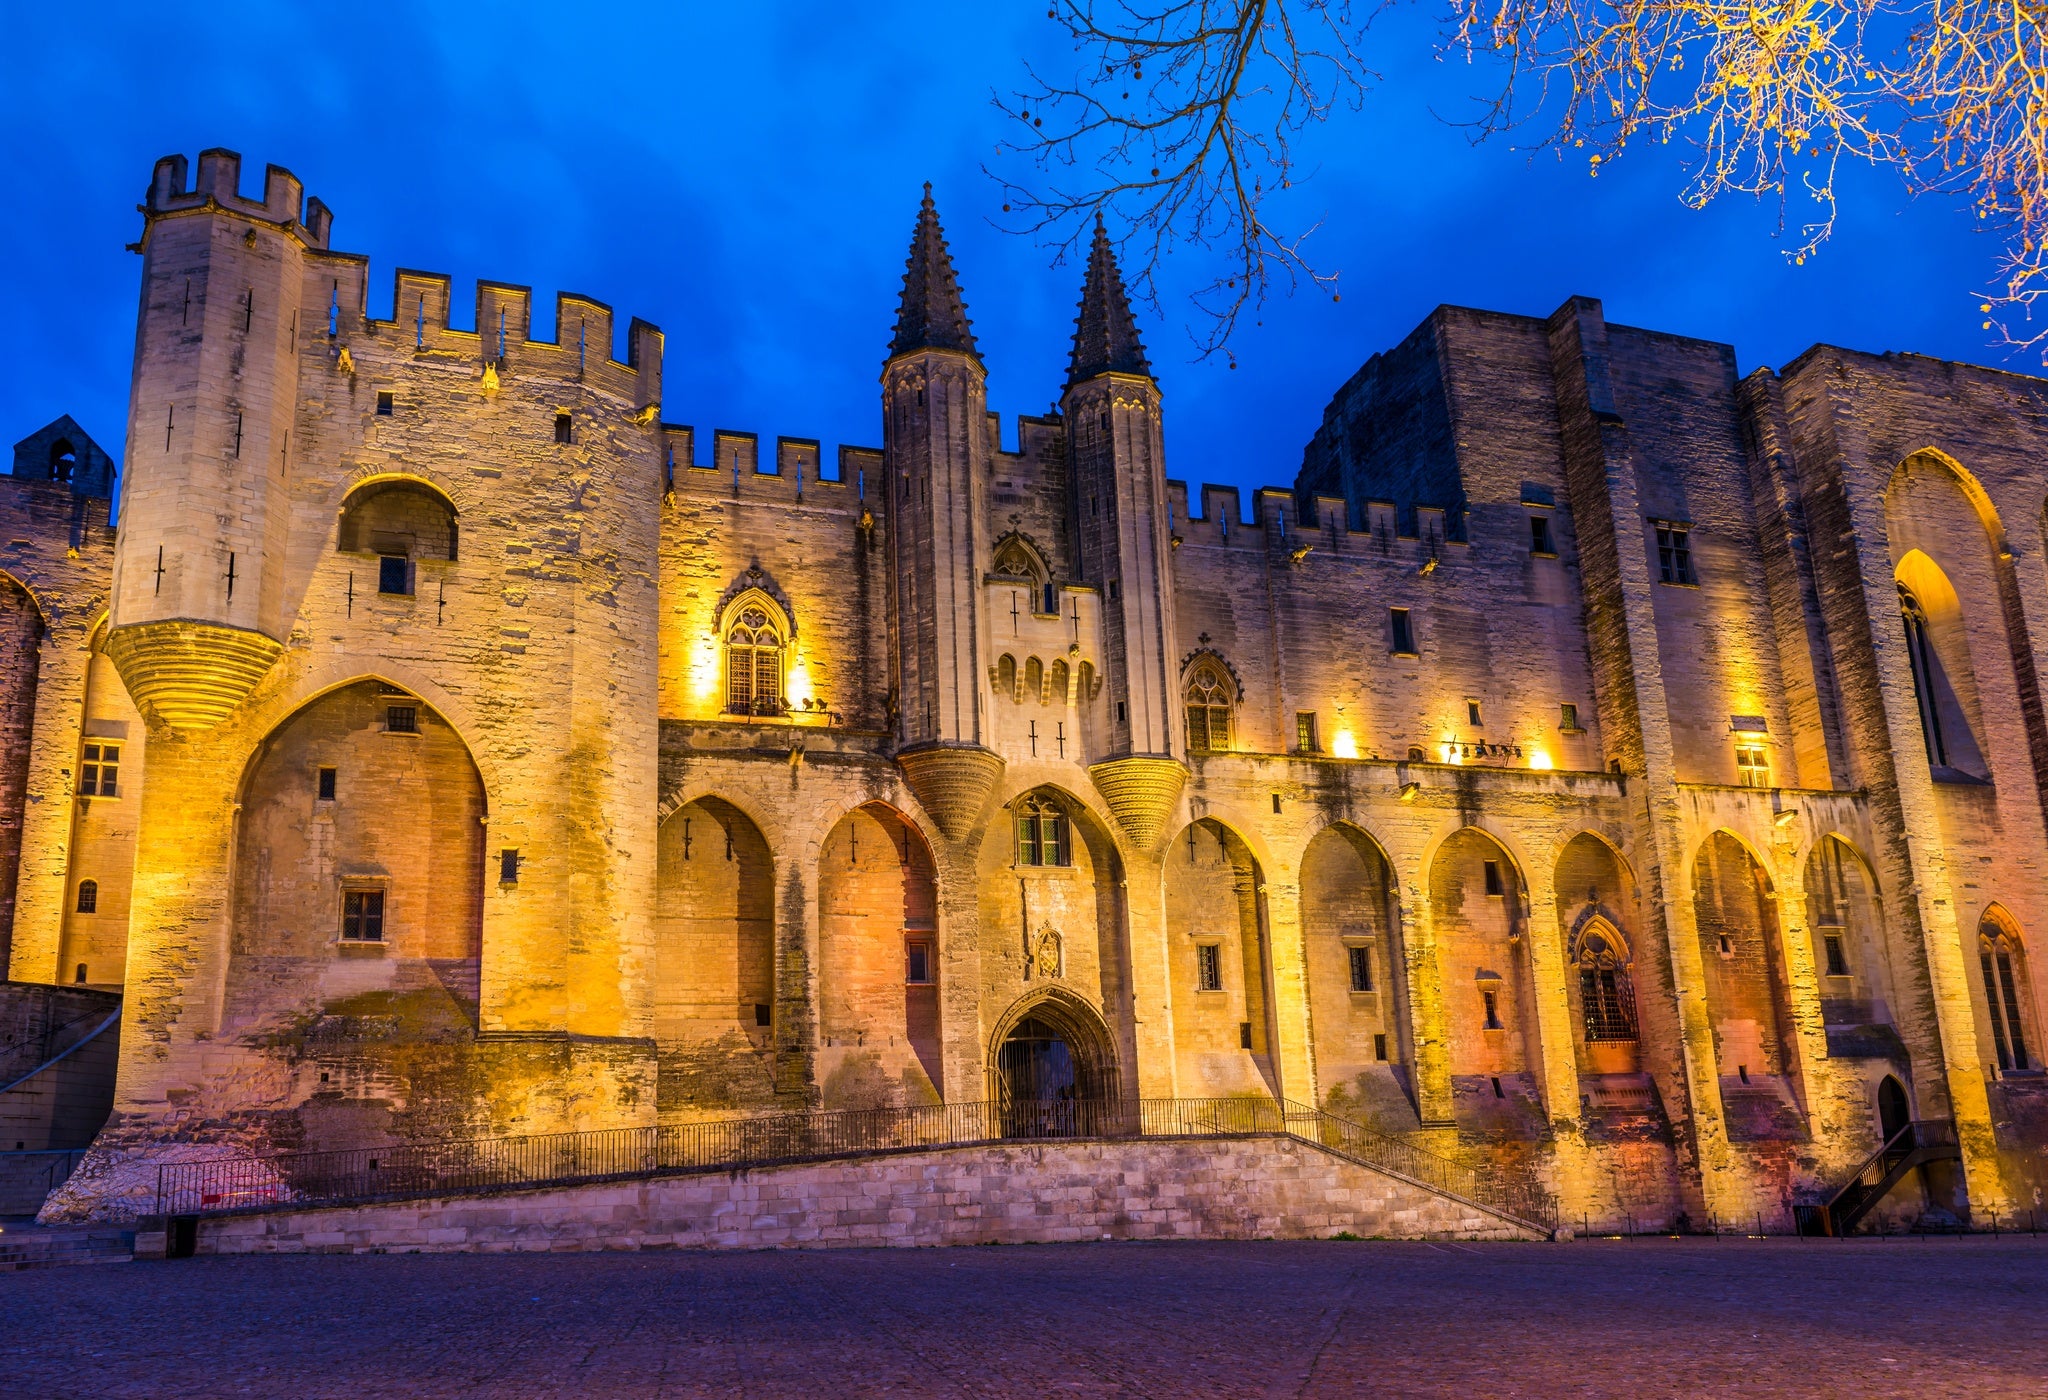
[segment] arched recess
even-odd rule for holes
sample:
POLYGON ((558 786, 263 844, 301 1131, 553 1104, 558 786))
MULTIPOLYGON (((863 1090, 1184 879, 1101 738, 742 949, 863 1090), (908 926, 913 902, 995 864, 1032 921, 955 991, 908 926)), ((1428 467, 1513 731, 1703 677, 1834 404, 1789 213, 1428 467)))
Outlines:
POLYGON ((1211 817, 1189 824, 1164 851, 1163 868, 1175 1055, 1183 1096, 1276 1095, 1278 1078, 1272 1050, 1271 963, 1262 893, 1263 871, 1246 840, 1236 831, 1211 817))
POLYGON ((481 950, 486 800, 480 773, 460 735, 439 713, 414 696, 376 680, 361 680, 324 693, 285 718, 256 749, 243 774, 236 824, 230 955, 222 1027, 243 1034, 306 1015, 393 1017, 407 1036, 427 1037, 475 1027, 481 950))
POLYGON ((418 560, 454 561, 457 557, 457 509, 445 494, 421 479, 384 477, 365 482, 352 489, 341 505, 335 550, 345 553, 369 553, 418 560))
POLYGON ((15 740, 0 751, 0 971, 4 971, 13 931, 29 760, 39 677, 40 649, 46 629, 42 611, 28 590, 11 576, 0 572, 0 695, 0 723, 15 740))
POLYGON ((1992 1050, 2001 1074, 2030 1071, 2043 1064, 2043 1052, 2027 953, 2017 922, 2001 904, 1993 903, 1981 914, 1978 927, 1979 992, 1989 1019, 1992 1050))
POLYGON ((1872 867, 1856 848, 1838 835, 1823 835, 1808 854, 1803 878, 1807 914, 1824 1022, 1838 1026, 1891 1024, 1889 944, 1885 938, 1882 908, 1872 867))
POLYGON ((993 1019, 986 1062, 987 1100, 1006 1107, 1019 1099, 1100 1101, 1119 1098, 1125 1093, 1115 1037, 1094 1005, 1072 987, 1045 984, 1023 993, 993 1019), (1070 1083, 1063 1087, 1057 1057, 1047 1057, 1034 1046, 1019 1055, 1020 1041, 1037 1042, 1056 1038, 1067 1055, 1070 1083))
POLYGON ((1982 701, 1961 601, 1947 574, 1924 552, 1915 548, 1904 555, 1895 569, 1900 611, 1925 753, 1937 776, 1957 774, 1983 779, 1990 774, 1984 755, 1982 701))
POLYGON ((914 824, 888 805, 874 801, 853 810, 837 821, 819 849, 819 1027, 817 1072, 826 1108, 866 1108, 939 1102, 943 1096, 940 1007, 944 943, 937 922, 936 870, 932 854, 914 824))
POLYGON ((1540 1045, 1526 932, 1528 916, 1526 879, 1504 846, 1488 833, 1468 825, 1441 841, 1428 866, 1431 919, 1441 980, 1454 1115, 1464 1128, 1521 1136, 1541 1135, 1546 1126, 1538 1075, 1540 1045))
POLYGON ((730 802, 706 795, 684 805, 664 819, 658 835, 653 1004, 653 1032, 659 1048, 659 1107, 664 1114, 754 1106, 773 1102, 772 1052, 775 993, 774 873, 769 846, 754 822, 730 802))
POLYGON ((793 693, 790 665, 794 651, 795 629, 793 618, 776 597, 757 585, 741 589, 721 609, 718 634, 722 661, 724 712, 732 715, 773 716, 785 713, 792 702, 806 698, 793 693))
POLYGON ((1062 788, 1041 786, 1014 795, 1001 811, 1009 829, 992 829, 982 840, 978 857, 982 1024, 995 1025, 1004 1008, 1036 991, 1056 991, 1094 1009, 1089 1013, 1112 1027, 1118 1052, 1113 1061, 1135 1070, 1131 967, 1122 887, 1123 867, 1111 834, 1084 802, 1062 788))
POLYGON ((1419 1129, 1408 1068, 1412 1039, 1406 995, 1406 962, 1391 864, 1378 842, 1357 827, 1340 823, 1325 828, 1310 841, 1300 864, 1300 902, 1317 1077, 1328 1111, 1365 1121, 1387 1132, 1419 1129))
POLYGON ((1637 933, 1642 924, 1634 881, 1612 846, 1591 832, 1581 832, 1563 847, 1557 863, 1554 884, 1559 926, 1566 939, 1567 993, 1571 1005, 1579 1071, 1583 1074, 1633 1074, 1643 1070, 1641 1011, 1637 972, 1637 933))
POLYGON ((147 741, 146 727, 105 651, 106 624, 103 618, 90 637, 74 789, 67 883, 58 966, 63 981, 110 987, 123 983, 134 860, 147 741), (83 907, 75 894, 86 880, 96 887, 91 910, 83 907))
POLYGON ((1774 892, 1765 870, 1746 844, 1727 830, 1717 830, 1706 837, 1692 859, 1692 892, 1718 1069, 1730 1134, 1740 1140, 1798 1136, 1802 1130, 1794 1091, 1790 1004, 1774 892))

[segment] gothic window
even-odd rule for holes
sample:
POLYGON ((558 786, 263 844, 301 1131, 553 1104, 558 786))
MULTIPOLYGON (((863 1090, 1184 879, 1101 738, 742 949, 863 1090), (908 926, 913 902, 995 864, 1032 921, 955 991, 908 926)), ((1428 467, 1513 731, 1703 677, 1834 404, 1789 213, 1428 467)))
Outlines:
POLYGON ((726 690, 726 712, 744 715, 777 715, 783 712, 783 658, 784 640, 776 623, 763 606, 745 606, 728 628, 725 639, 727 683, 726 690))
POLYGON ((1586 1041, 1633 1041, 1637 1039, 1636 1006, 1625 953, 1617 934, 1597 923, 1586 930, 1578 940, 1576 960, 1580 982, 1583 1021, 1586 1041))
POLYGON ((2032 1067, 2026 1038, 2031 1026, 2031 1000, 2027 983, 2024 953, 2017 933, 1990 911, 1979 921, 1980 966, 1985 986, 1996 1054, 2001 1072, 2024 1071, 2032 1067))
POLYGON ((98 889, 97 882, 93 880, 83 880, 77 885, 76 912, 83 914, 97 913, 97 901, 98 889))
POLYGON ((1902 618, 1907 638, 1910 667, 1926 751, 1932 764, 1941 768, 1949 765, 1946 741, 1937 700, 1936 677, 1941 674, 1940 665, 1930 639, 1926 613, 1912 592, 1901 584, 1898 590, 1902 618))
POLYGON ((1227 751, 1231 746, 1234 683, 1222 666, 1214 661, 1205 659, 1191 671, 1185 693, 1189 749, 1196 752, 1227 751))
POLYGON ((1044 796, 1032 795, 1020 800, 1016 809, 1017 863, 1021 866, 1066 866, 1072 864, 1067 817, 1055 802, 1044 796))

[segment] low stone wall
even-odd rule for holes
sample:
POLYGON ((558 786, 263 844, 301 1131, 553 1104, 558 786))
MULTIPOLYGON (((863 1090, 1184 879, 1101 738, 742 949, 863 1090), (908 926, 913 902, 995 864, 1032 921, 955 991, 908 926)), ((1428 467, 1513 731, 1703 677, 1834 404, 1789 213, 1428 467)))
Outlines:
MULTIPOLYGON (((477 1252, 954 1245, 1094 1240, 1314 1238, 1345 1232, 1368 1238, 1535 1239, 1534 1233, 1480 1210, 1351 1163, 1297 1140, 1276 1137, 1155 1142, 1084 1142, 957 1149, 752 1170, 356 1207, 286 1211, 200 1221, 196 1245, 199 1253, 324 1252, 477 1252)), ((157 1241, 138 1238, 139 1254, 157 1241)))

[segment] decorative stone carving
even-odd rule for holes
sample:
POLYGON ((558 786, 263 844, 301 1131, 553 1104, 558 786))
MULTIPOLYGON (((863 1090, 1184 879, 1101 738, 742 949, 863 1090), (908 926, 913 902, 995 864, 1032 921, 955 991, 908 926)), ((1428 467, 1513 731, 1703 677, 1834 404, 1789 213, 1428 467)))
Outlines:
POLYGON ((1098 790, 1136 848, 1148 852, 1156 849, 1164 834, 1165 825, 1177 803, 1187 777, 1186 769, 1175 759, 1147 757, 1129 757, 1092 765, 1088 771, 1098 790))
POLYGON ((1025 977, 1027 981, 1042 979, 1060 979, 1065 976, 1062 936, 1049 924, 1044 926, 1027 950, 1025 965, 1025 977))
POLYGON ((901 752, 895 757, 913 793, 938 824, 948 841, 960 841, 975 829, 975 821, 1004 771, 1005 763, 1000 755, 976 745, 933 745, 901 752))

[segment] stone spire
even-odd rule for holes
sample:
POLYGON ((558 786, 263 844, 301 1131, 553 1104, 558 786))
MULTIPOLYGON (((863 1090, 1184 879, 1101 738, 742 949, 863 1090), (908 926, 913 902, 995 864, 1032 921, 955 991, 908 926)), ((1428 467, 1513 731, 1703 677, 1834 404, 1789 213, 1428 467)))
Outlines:
POLYGON ((932 196, 930 182, 926 183, 912 241, 896 326, 889 353, 891 357, 923 349, 951 349, 979 356, 932 196))
POLYGON ((1068 381, 1070 385, 1109 371, 1150 376, 1150 369, 1104 223, 1098 213, 1081 303, 1078 313, 1068 381))

